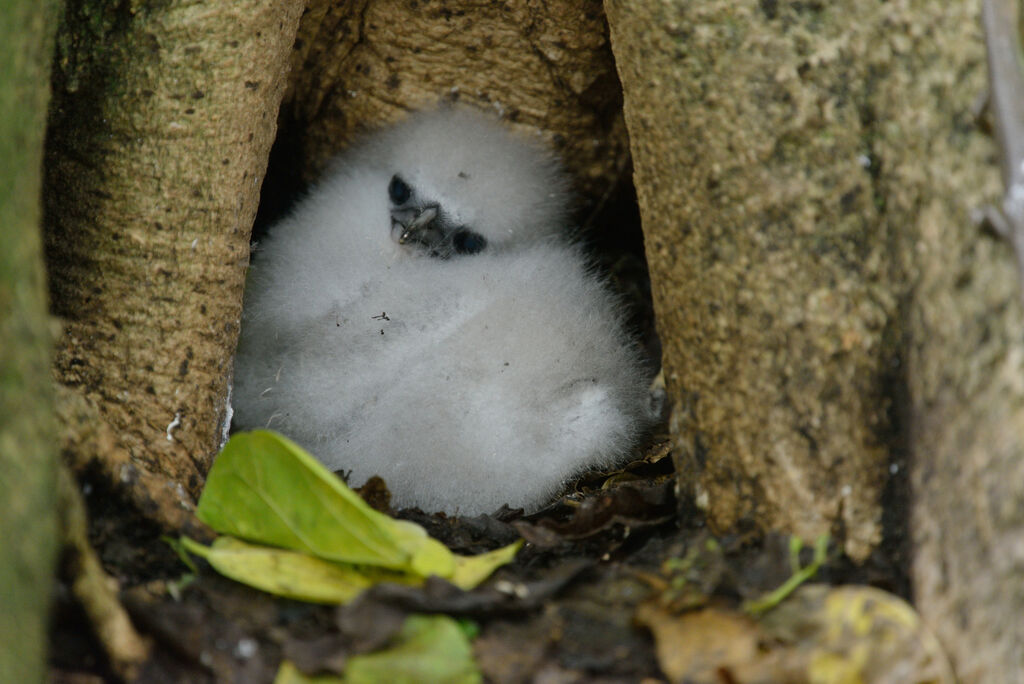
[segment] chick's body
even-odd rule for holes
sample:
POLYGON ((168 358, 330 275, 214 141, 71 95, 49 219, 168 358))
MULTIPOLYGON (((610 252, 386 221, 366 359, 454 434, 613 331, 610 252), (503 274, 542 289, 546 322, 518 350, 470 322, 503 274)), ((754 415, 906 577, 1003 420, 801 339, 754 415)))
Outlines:
POLYGON ((289 217, 277 225, 256 255, 248 287, 235 375, 235 424, 278 429, 308 448, 329 467, 350 472, 353 485, 379 474, 388 483, 395 505, 469 514, 493 511, 504 503, 533 510, 557 493, 568 479, 589 467, 610 465, 632 446, 646 421, 646 376, 612 296, 588 270, 582 253, 555 236, 564 222, 563 184, 556 165, 542 152, 519 141, 494 123, 464 113, 447 111, 419 116, 351 151, 289 217))

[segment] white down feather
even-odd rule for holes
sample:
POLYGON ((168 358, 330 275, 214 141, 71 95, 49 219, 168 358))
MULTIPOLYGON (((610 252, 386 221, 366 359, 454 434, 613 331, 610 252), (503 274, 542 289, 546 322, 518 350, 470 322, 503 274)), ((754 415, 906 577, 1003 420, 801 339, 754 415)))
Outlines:
POLYGON ((589 269, 582 253, 557 236, 564 229, 567 206, 564 180, 551 156, 482 117, 453 109, 420 115, 378 135, 339 158, 323 180, 257 249, 248 284, 234 379, 235 426, 276 428, 312 451, 328 468, 347 471, 354 486, 377 474, 386 480, 395 504, 469 515, 494 511, 503 504, 535 510, 557 494, 566 482, 587 468, 610 466, 627 454, 647 426, 647 373, 625 329, 617 302, 589 269), (413 202, 437 204, 449 226, 467 226, 487 240, 482 252, 439 258, 422 245, 397 243, 388 184, 397 173, 413 188, 413 202))

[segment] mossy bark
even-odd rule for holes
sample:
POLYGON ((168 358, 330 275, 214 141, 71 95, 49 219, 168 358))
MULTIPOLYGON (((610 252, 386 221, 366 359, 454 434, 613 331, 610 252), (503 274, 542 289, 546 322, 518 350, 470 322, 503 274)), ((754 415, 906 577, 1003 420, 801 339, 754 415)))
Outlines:
POLYGON ((32 0, 15 0, 6 4, 0 28, 0 139, 0 549, 0 645, 0 682, 37 682, 45 679, 46 631, 57 546, 56 489, 57 444, 54 435, 52 382, 49 369, 52 347, 52 334, 48 317, 40 235, 41 213, 41 164, 55 3, 32 0))
POLYGON ((111 479, 151 516, 173 526, 198 492, 219 441, 226 416, 226 398, 240 314, 249 237, 302 5, 299 0, 249 1, 216 5, 184 0, 148 4, 91 0, 71 0, 59 29, 46 150, 46 249, 54 310, 65 322, 54 368, 63 389, 60 410, 66 422, 65 449, 79 466, 97 457, 111 479))

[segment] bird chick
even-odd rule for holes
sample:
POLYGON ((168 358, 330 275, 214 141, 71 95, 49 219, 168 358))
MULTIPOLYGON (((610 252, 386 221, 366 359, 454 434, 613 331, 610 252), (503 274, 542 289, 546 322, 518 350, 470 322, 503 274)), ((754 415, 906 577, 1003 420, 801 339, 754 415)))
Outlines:
POLYGON ((590 271, 581 252, 560 238, 567 216, 566 181, 552 156, 481 116, 450 109, 415 116, 346 152, 291 215, 274 227, 255 254, 247 289, 234 383, 235 425, 278 429, 311 450, 329 468, 348 471, 354 485, 378 474, 386 480, 396 505, 473 515, 494 510, 504 504, 534 510, 556 495, 568 480, 588 468, 609 466, 626 453, 647 426, 647 374, 624 327, 616 300, 590 271))
POLYGON ((536 241, 562 232, 568 218, 567 193, 568 187, 557 161, 543 150, 514 137, 496 123, 468 111, 450 109, 420 115, 409 122, 377 134, 341 161, 340 165, 379 166, 389 175, 388 196, 391 202, 392 236, 399 244, 417 243, 433 255, 466 254, 536 241))

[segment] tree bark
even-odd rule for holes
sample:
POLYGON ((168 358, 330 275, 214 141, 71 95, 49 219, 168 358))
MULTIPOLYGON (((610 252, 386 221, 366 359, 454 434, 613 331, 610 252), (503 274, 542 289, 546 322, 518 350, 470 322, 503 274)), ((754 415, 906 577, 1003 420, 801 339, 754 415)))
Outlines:
POLYGON ((862 558, 879 537, 879 498, 885 472, 901 477, 909 465, 912 498, 887 501, 893 519, 910 514, 913 592, 922 617, 943 641, 964 681, 1014 681, 1024 667, 1019 581, 1024 530, 1024 345, 1015 258, 1009 245, 981 232, 970 213, 1000 195, 992 142, 978 131, 972 110, 984 87, 984 49, 977 1, 952 4, 937 0, 826 4, 775 2, 626 3, 606 1, 623 86, 668 382, 676 411, 675 432, 681 476, 706 506, 716 527, 733 527, 745 518, 807 536, 821 531, 844 532, 848 553, 862 558))
POLYGON ((880 58, 875 46, 886 34, 885 3, 734 2, 727 0, 629 2, 605 0, 623 93, 668 389, 672 401, 675 453, 681 484, 707 512, 718 530, 750 526, 784 530, 808 538, 832 532, 852 557, 864 559, 881 539, 881 495, 886 479, 892 431, 886 385, 898 338, 891 329, 901 284, 891 261, 894 230, 875 182, 881 162, 872 148, 878 122, 869 120, 865 107, 879 70, 900 69, 898 52, 880 58))
MULTIPOLYGON (((993 142, 974 133, 968 108, 986 91, 983 41, 978 1, 954 5, 936 3, 908 24, 925 50, 915 50, 922 73, 932 76, 890 83, 878 100, 900 98, 888 106, 893 131, 915 131, 913 146, 892 136, 886 143, 899 161, 893 183, 908 210, 906 257, 915 255, 920 273, 907 314, 908 423, 912 461, 912 529, 914 548, 912 574, 916 601, 922 614, 950 652, 962 682, 1014 682, 1024 673, 1024 596, 1021 579, 1024 557, 1024 352, 1019 274, 1010 244, 985 233, 970 219, 970 212, 1001 197, 993 142), (960 69, 933 73, 926 62, 942 53, 960 69), (941 116, 941 106, 961 111, 955 118, 941 116)), ((1019 66, 1019 53, 1010 60, 1019 66)))
POLYGON ((617 183, 628 163, 628 146, 621 114, 621 98, 600 0, 560 0, 546 3, 518 0, 494 4, 432 0, 411 3, 400 0, 313 0, 301 24, 293 60, 293 80, 281 112, 287 167, 284 181, 296 171, 307 183, 317 177, 329 159, 363 133, 398 120, 410 110, 435 107, 441 102, 457 100, 498 115, 525 134, 540 135, 565 159, 581 193, 589 199, 600 197, 617 183))
POLYGON ((59 31, 46 152, 46 247, 53 307, 65 324, 54 367, 62 389, 59 411, 65 423, 64 448, 79 468, 98 457, 103 471, 150 516, 170 526, 180 526, 218 447, 226 421, 232 355, 237 337, 250 233, 302 4, 299 0, 249 1, 217 5, 185 0, 141 6, 70 0, 59 31))
POLYGON ((6 4, 0 30, 0 102, 0 541, 3 550, 0 576, 0 682, 38 682, 45 678, 46 630, 57 544, 56 507, 56 442, 54 438, 53 395, 49 368, 52 339, 47 311, 40 239, 40 210, 41 164, 54 14, 54 3, 17 0, 6 4))

